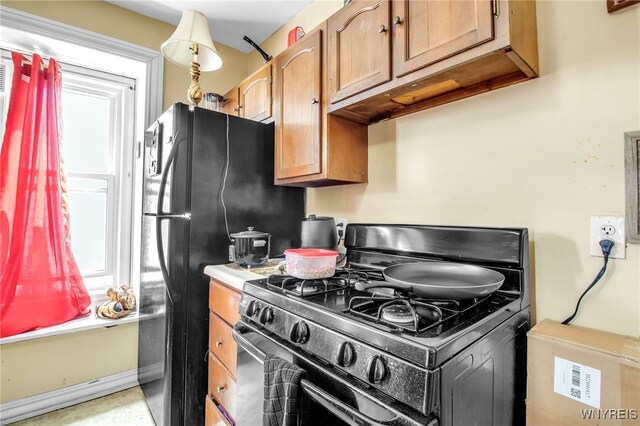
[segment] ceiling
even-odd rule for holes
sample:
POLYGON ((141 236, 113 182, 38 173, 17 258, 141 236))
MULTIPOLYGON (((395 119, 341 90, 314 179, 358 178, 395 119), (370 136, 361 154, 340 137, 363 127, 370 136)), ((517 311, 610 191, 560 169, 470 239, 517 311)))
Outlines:
POLYGON ((183 10, 194 9, 203 13, 209 20, 211 35, 213 40, 248 54, 253 48, 242 39, 246 35, 259 45, 264 41, 308 4, 312 0, 202 0, 198 1, 178 0, 106 0, 110 3, 177 26, 183 10))

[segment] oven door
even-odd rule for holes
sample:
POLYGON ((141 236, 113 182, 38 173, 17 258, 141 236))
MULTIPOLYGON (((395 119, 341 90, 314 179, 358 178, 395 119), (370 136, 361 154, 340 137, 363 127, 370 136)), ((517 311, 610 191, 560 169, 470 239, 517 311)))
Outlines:
POLYGON ((267 354, 278 356, 305 369, 308 377, 300 382, 305 395, 310 401, 308 425, 342 425, 437 426, 437 419, 431 416, 427 417, 383 395, 376 395, 363 384, 357 384, 339 375, 330 367, 324 366, 306 356, 295 347, 272 336, 241 320, 234 327, 233 333, 238 347, 236 396, 239 408, 235 423, 239 426, 254 426, 262 423, 264 388, 263 362, 267 354))

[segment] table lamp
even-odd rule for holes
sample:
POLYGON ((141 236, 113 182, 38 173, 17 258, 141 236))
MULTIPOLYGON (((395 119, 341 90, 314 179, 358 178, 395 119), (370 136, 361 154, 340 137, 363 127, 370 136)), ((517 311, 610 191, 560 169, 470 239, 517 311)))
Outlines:
POLYGON ((174 33, 161 47, 162 54, 170 61, 184 68, 190 68, 191 82, 188 92, 188 97, 192 107, 197 106, 202 98, 202 91, 199 84, 200 71, 213 71, 219 69, 222 65, 222 61, 216 50, 211 38, 207 19, 205 15, 195 10, 184 10, 180 21, 174 33))

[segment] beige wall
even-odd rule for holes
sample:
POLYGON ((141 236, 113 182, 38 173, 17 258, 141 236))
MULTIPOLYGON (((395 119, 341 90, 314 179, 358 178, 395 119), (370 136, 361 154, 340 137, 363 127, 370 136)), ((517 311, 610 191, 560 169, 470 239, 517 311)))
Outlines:
POLYGON ((137 368, 137 343, 138 327, 137 323, 130 323, 107 329, 103 328, 87 331, 2 345, 1 349, 0 388, 0 403, 2 403, 84 382, 137 368))
MULTIPOLYGON (((315 0, 307 6, 277 31, 268 39, 260 45, 263 50, 274 57, 287 48, 288 36, 289 31, 297 26, 301 26, 306 33, 310 33, 317 25, 321 23, 343 6, 344 0, 315 0)), ((254 50, 248 56, 248 68, 250 74, 266 63, 258 52, 254 50)))
MULTIPOLYGON (((589 256, 589 227, 591 215, 624 215, 623 132, 640 130, 640 8, 636 6, 609 16, 602 1, 537 1, 538 34, 541 78, 369 127, 369 183, 307 190, 307 212, 348 218, 352 222, 365 222, 528 227, 530 232, 536 320, 547 318, 562 320, 572 313, 578 298, 602 266, 602 259, 589 256)), ((612 259, 606 277, 585 298, 574 324, 635 336, 640 335, 640 264, 639 245, 628 245, 626 260, 612 259)), ((260 46, 274 56, 286 48, 288 30, 300 24, 307 32, 339 9, 343 2, 316 0, 260 46)), ((254 52, 249 59, 250 71, 261 65, 261 57, 254 52)))
MULTIPOLYGON (((101 329, 4 345, 0 346, 0 402, 5 402, 137 368, 137 324, 130 324, 108 329, 101 329)), ((160 21, 143 16, 102 1, 3 1, 2 6, 11 8, 159 51, 160 45, 171 36, 175 27, 160 21)), ((224 93, 247 76, 247 55, 219 43, 216 47, 223 61, 223 67, 216 72, 201 73, 201 85, 204 92, 224 93)), ((165 60, 164 75, 164 108, 178 101, 188 103, 186 93, 190 79, 188 70, 174 65, 165 60)))

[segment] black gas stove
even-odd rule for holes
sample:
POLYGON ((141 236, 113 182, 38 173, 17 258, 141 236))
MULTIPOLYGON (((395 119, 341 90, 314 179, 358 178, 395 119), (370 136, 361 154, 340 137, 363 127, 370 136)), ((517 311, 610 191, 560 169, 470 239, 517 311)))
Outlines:
POLYGON ((285 349, 293 361, 311 371, 309 385, 326 392, 324 403, 310 391, 311 400, 346 424, 378 423, 387 424, 509 424, 524 421, 525 363, 524 336, 529 327, 529 296, 528 237, 526 229, 352 224, 347 227, 345 239, 347 258, 345 266, 337 269, 333 277, 321 280, 303 280, 279 274, 245 283, 237 335, 256 333, 285 349), (435 299, 388 288, 363 289, 363 284, 385 280, 382 271, 389 266, 408 263, 445 261, 478 266, 500 272, 505 278, 500 288, 492 293, 469 299, 435 299), (341 401, 351 401, 338 415, 325 400, 332 396, 341 401), (386 413, 390 422, 385 423, 365 412, 386 413), (355 390, 364 394, 370 401, 352 398, 355 390))

